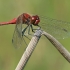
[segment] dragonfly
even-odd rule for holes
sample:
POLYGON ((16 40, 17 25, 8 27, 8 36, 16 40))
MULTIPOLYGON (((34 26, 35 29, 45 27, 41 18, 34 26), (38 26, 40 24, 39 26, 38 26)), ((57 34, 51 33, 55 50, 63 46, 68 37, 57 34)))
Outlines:
MULTIPOLYGON (((38 24, 40 21, 39 17, 37 15, 33 16, 28 15, 30 14, 24 13, 22 14, 17 18, 14 18, 14 19, 8 22, 4 22, 0 23, 0 26, 5 25, 12 24, 16 24, 13 36, 12 41, 13 45, 18 48, 21 46, 23 40, 26 41, 23 39, 23 36, 27 37, 29 39, 25 34, 24 34, 27 28, 28 28, 28 34, 31 35, 30 32, 30 27, 33 33, 35 29, 36 30, 35 28, 34 30, 32 25, 37 26, 40 28, 40 26, 38 24), (22 24, 26 24, 27 26, 24 28, 23 29, 22 24)), ((26 43, 27 42, 25 42, 25 43, 26 43)))
POLYGON ((48 18, 37 16, 39 15, 31 15, 27 13, 25 13, 21 14, 18 18, 14 18, 14 19, 8 22, 6 22, 0 23, 0 25, 5 25, 12 24, 16 24, 13 36, 12 40, 13 44, 17 47, 21 46, 23 40, 23 36, 25 36, 25 32, 28 28, 28 35, 30 31, 30 27, 33 33, 34 31, 34 30, 33 26, 37 26, 41 29, 44 30, 53 36, 58 39, 59 39, 63 38, 62 39, 66 38, 70 36, 70 22, 63 21, 54 19, 47 17, 48 18), (22 24, 26 24, 27 25, 23 30, 22 24))

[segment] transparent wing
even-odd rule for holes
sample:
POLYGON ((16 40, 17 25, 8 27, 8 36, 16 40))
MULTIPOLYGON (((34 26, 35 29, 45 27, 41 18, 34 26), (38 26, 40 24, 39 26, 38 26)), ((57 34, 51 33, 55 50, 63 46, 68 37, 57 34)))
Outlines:
POLYGON ((39 24, 42 28, 43 30, 47 32, 53 36, 58 39, 63 38, 63 39, 70 36, 70 23, 68 22, 63 21, 49 18, 45 18, 44 20, 44 18, 40 18, 41 22, 39 24))
POLYGON ((22 40, 22 27, 23 19, 22 21, 23 15, 22 15, 17 18, 17 19, 15 28, 12 40, 13 45, 17 48, 19 48, 21 46, 23 38, 22 40))

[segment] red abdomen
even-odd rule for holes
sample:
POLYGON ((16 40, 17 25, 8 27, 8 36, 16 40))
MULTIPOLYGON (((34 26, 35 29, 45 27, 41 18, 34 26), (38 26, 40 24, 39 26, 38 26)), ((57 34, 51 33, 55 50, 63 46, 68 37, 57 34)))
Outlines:
POLYGON ((14 19, 8 22, 0 22, 0 26, 3 25, 14 24, 16 24, 16 20, 17 20, 15 17, 14 19))

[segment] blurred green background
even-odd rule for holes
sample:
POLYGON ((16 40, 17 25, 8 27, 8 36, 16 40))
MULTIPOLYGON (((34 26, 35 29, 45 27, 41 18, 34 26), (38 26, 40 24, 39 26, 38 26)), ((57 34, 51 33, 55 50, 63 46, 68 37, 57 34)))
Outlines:
MULTIPOLYGON (((14 17, 18 17, 20 14, 25 13, 36 14, 34 15, 38 14, 44 16, 53 18, 66 21, 70 22, 70 0, 0 0, 0 22, 8 21, 14 18, 14 17)), ((37 46, 29 60, 25 68, 25 70, 70 70, 70 68, 69 64, 61 55, 48 40, 43 36, 42 36, 37 46)), ((13 33, 15 28, 15 25, 8 25, 4 26, 0 26, 0 70, 15 70, 16 67, 26 47, 27 46, 23 43, 22 47, 18 48, 20 49, 15 49, 12 44, 11 40, 12 40, 13 33)), ((64 45, 66 49, 70 51, 70 38, 65 38, 67 39, 60 39, 59 41, 64 45)), ((26 39, 27 43, 29 43, 28 39, 27 41, 26 39)))

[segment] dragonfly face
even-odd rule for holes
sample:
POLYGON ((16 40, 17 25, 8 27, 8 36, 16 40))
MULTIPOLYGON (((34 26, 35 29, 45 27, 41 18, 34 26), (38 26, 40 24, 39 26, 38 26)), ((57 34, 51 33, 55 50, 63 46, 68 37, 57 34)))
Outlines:
POLYGON ((36 26, 36 24, 37 26, 40 21, 40 19, 38 15, 34 15, 36 16, 32 16, 32 24, 36 26))

